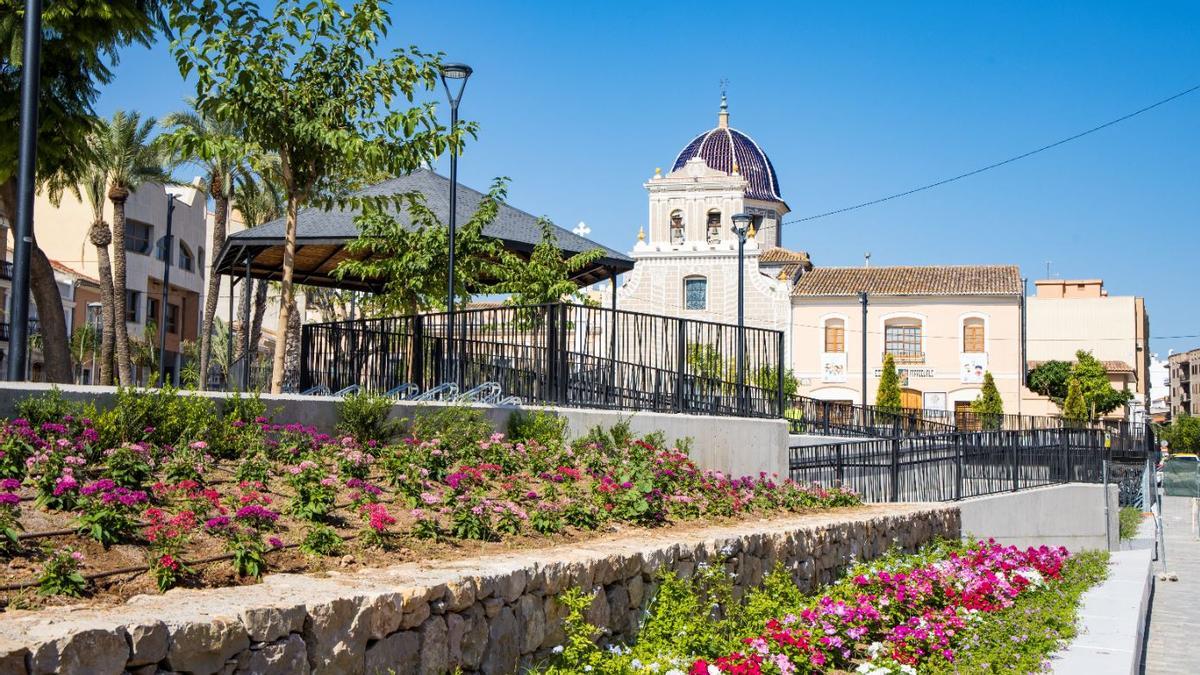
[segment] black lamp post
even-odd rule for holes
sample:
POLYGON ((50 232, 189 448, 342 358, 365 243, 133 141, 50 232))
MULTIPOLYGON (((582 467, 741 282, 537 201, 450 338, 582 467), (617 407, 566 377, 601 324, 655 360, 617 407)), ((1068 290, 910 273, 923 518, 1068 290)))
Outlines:
POLYGON ((172 224, 176 195, 168 194, 166 225, 166 232, 164 244, 163 269, 163 283, 159 321, 159 358, 158 387, 162 388, 165 383, 166 361, 166 334, 168 323, 167 318, 169 314, 169 292, 170 270, 173 251, 173 241, 172 224))
POLYGON ((40 71, 42 7, 42 0, 25 0, 23 60, 20 96, 18 183, 16 217, 13 230, 14 250, 11 297, 10 333, 9 337, 10 351, 7 366, 7 379, 11 381, 26 380, 27 340, 29 329, 29 279, 36 170, 38 113, 38 97, 40 86, 40 71))
POLYGON ((739 213, 732 216, 733 225, 732 230, 738 239, 738 318, 736 362, 737 394, 737 400, 739 412, 745 415, 745 366, 744 359, 745 345, 744 322, 744 248, 750 226, 753 219, 751 215, 744 213, 739 213))
MULTIPOLYGON (((457 149, 452 147, 450 157, 450 173, 448 259, 447 311, 446 315, 447 329, 447 347, 446 352, 447 374, 451 380, 457 382, 457 370, 454 365, 455 250, 457 207, 457 149)), ((447 94, 451 108, 451 133, 456 129, 458 121, 458 107, 468 79, 474 70, 470 66, 459 63, 448 63, 441 66, 441 79, 447 94), (456 88, 452 90, 452 80, 456 88)))

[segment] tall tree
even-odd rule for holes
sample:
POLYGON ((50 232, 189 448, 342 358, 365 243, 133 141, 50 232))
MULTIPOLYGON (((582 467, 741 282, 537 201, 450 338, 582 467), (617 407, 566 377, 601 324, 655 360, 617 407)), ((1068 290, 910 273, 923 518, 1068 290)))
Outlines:
MULTIPOLYGON (((378 280, 383 282, 382 291, 367 300, 371 311, 413 314, 419 311, 444 306, 448 269, 448 229, 425 204, 421 194, 402 195, 403 207, 411 224, 402 223, 389 205, 366 203, 356 222, 360 235, 347 246, 350 256, 335 269, 334 276, 378 280)), ((483 235, 484 227, 495 219, 505 193, 505 182, 497 179, 470 219, 456 229, 456 297, 466 299, 494 274, 495 263, 503 253, 498 242, 483 235)))
POLYGON ((881 378, 877 390, 875 406, 883 410, 891 412, 899 412, 902 407, 902 393, 893 355, 889 353, 884 355, 881 378))
POLYGON ((279 316, 280 338, 276 341, 271 386, 273 394, 282 391, 288 340, 283 339, 294 301, 293 278, 298 210, 310 203, 327 207, 345 201, 347 185, 364 176, 408 174, 448 149, 458 152, 465 134, 474 132, 470 123, 448 131, 438 124, 433 103, 395 110, 401 99, 411 103, 418 89, 435 90, 438 78, 438 56, 414 49, 391 51, 379 56, 391 21, 382 0, 358 0, 346 9, 336 0, 281 0, 268 12, 251 0, 179 0, 172 5, 171 20, 178 34, 171 47, 183 76, 197 79, 197 108, 204 113, 243 123, 247 140, 279 156, 287 207, 279 316))
POLYGON ((1042 363, 1030 370, 1027 377, 1028 387, 1035 392, 1058 402, 1060 406, 1067 393, 1067 386, 1071 371, 1071 362, 1056 360, 1050 360, 1042 363))
POLYGON ((98 165, 104 173, 107 186, 107 196, 113 207, 112 265, 113 287, 114 344, 120 385, 127 386, 134 384, 126 317, 126 226, 125 205, 130 195, 144 184, 168 181, 162 149, 150 139, 156 123, 153 117, 144 119, 136 112, 117 111, 110 120, 103 120, 99 124, 95 149, 98 165))
POLYGON ((101 296, 101 316, 99 378, 99 383, 106 386, 113 384, 114 337, 115 329, 114 295, 109 247, 113 239, 111 230, 104 217, 104 207, 107 191, 106 175, 103 171, 94 169, 84 180, 82 193, 76 185, 77 196, 88 204, 92 213, 93 221, 89 231, 89 241, 96 248, 101 296))
MULTIPOLYGON (((93 106, 101 86, 111 81, 119 50, 131 44, 150 45, 158 29, 163 25, 162 2, 155 0, 55 0, 44 8, 40 72, 37 177, 38 184, 56 194, 85 176, 90 159, 87 140, 95 121, 93 106)), ((8 131, 0 136, 0 212, 11 222, 15 220, 17 192, 16 180, 24 3, 19 0, 0 0, 0 127, 8 131)), ((35 222, 31 254, 30 283, 44 338, 45 375, 51 381, 66 383, 71 381, 70 357, 61 297, 48 258, 37 244, 35 222)))
POLYGON ((581 252, 569 257, 564 257, 563 252, 558 246, 556 233, 552 222, 542 217, 538 222, 541 238, 527 259, 506 250, 503 256, 503 263, 498 269, 500 279, 491 290, 496 293, 509 294, 508 304, 523 305, 533 305, 559 302, 565 300, 583 301, 585 297, 571 276, 605 255, 603 249, 597 248, 581 252))
POLYGON ((198 388, 206 388, 209 365, 211 359, 212 329, 219 298, 220 279, 216 272, 219 261, 217 254, 224 247, 231 201, 237 176, 247 171, 250 149, 241 139, 242 125, 228 119, 193 111, 168 114, 162 121, 162 126, 167 130, 160 140, 175 162, 194 164, 201 167, 205 174, 205 187, 214 204, 213 230, 210 248, 211 253, 204 310, 200 331, 198 362, 198 388))
POLYGON ((1080 350, 1076 352, 1076 359, 1071 368, 1071 377, 1079 382, 1085 406, 1089 413, 1089 418, 1093 420, 1126 404, 1132 399, 1132 393, 1127 390, 1118 390, 1112 386, 1106 367, 1088 351, 1080 350))

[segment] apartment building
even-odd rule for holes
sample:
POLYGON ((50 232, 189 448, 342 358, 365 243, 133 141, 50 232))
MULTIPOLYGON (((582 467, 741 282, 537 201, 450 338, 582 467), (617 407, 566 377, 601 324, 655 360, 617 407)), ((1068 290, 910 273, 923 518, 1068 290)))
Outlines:
POLYGON ((1200 347, 1185 352, 1169 354, 1168 365, 1170 381, 1170 418, 1174 418, 1186 414, 1192 416, 1200 415, 1200 347))
MULTIPOLYGON (((126 204, 125 246, 127 263, 126 280, 126 326, 131 340, 155 341, 155 336, 145 334, 148 324, 166 332, 166 371, 169 381, 177 383, 186 344, 196 340, 203 301, 205 268, 208 263, 205 236, 206 194, 194 186, 169 186, 148 183, 132 193, 126 204), (172 236, 169 248, 166 236, 168 204, 173 199, 172 217, 172 236), (165 267, 170 267, 165 303, 163 298, 165 267)), ((44 195, 39 195, 35 208, 35 228, 40 246, 51 260, 58 261, 58 272, 93 280, 99 277, 97 254, 87 235, 94 218, 89 207, 68 192, 56 206, 44 195)), ((69 310, 76 316, 67 325, 77 325, 80 314, 87 321, 88 306, 99 300, 79 301, 72 290, 69 310)), ((153 381, 157 374, 146 364, 136 368, 136 379, 144 384, 153 381)), ((112 204, 105 202, 104 218, 112 224, 112 204)))
MULTIPOLYGON (((1027 325, 1026 350, 1030 368, 1048 360, 1073 361, 1078 350, 1087 351, 1104 364, 1114 388, 1130 390, 1135 395, 1127 410, 1114 411, 1109 417, 1142 421, 1149 415, 1151 395, 1149 337, 1149 316, 1142 296, 1109 296, 1102 279, 1049 279, 1035 281, 1035 294, 1027 299, 1027 325)), ((1026 391, 1027 402, 1023 406, 1034 414, 1053 414, 1059 411, 1054 402, 1026 391)))

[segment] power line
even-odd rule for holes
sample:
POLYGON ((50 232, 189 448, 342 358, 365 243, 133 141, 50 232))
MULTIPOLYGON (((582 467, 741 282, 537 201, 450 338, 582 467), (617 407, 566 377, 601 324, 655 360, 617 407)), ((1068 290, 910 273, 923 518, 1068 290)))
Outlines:
POLYGON ((1074 135, 986 166, 932 183, 880 198, 827 212, 785 221, 780 224, 791 224, 809 221, 863 208, 907 196, 944 185, 1006 165, 1081 138, 1135 117, 1200 89, 1199 84, 1135 111, 1074 135))

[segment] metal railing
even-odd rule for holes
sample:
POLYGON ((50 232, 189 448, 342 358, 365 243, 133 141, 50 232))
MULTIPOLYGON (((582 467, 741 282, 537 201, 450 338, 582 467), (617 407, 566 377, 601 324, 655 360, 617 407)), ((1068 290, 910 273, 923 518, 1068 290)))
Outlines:
POLYGON ((783 333, 773 330, 744 327, 746 386, 739 391, 734 372, 738 327, 734 325, 561 303, 466 310, 454 313, 453 345, 447 341, 447 314, 439 313, 304 325, 302 329, 300 391, 323 387, 333 392, 355 384, 366 390, 384 392, 408 382, 424 391, 445 382, 456 382, 463 390, 495 381, 505 393, 529 402, 596 408, 771 417, 782 417, 783 333))
POLYGON ((867 501, 946 501, 1069 482, 1099 483, 1104 479, 1104 462, 1118 461, 1134 466, 1153 467, 1158 452, 1152 430, 1123 434, 1119 444, 1106 429, 1064 427, 1053 429, 1031 429, 1020 431, 963 431, 930 435, 836 442, 832 444, 790 448, 790 476, 796 480, 851 487, 867 501))
POLYGON ((897 411, 836 401, 827 401, 798 396, 790 400, 784 415, 788 419, 791 433, 814 433, 824 435, 848 436, 893 437, 945 433, 955 431, 954 425, 928 419, 915 409, 904 409, 897 411))

